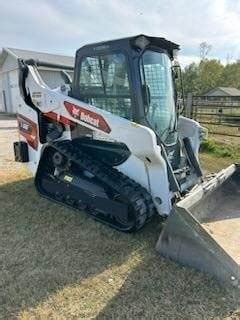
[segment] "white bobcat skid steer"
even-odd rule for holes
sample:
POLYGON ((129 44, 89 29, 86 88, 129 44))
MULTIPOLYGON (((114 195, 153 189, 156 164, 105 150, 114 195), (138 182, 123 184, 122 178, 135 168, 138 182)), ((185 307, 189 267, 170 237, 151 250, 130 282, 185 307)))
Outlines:
MULTIPOLYGON (((204 181, 198 159, 198 151, 203 129, 197 122, 179 115, 178 104, 177 81, 181 80, 177 67, 172 65, 175 51, 179 48, 176 44, 161 38, 141 36, 132 37, 84 46, 77 51, 72 83, 64 70, 66 85, 52 90, 44 83, 38 72, 38 66, 46 65, 43 61, 19 61, 19 86, 23 101, 18 111, 20 141, 14 144, 16 160, 27 164, 35 176, 35 184, 38 191, 43 196, 77 210, 89 212, 93 218, 119 230, 128 232, 139 230, 157 213, 167 219, 156 248, 163 255, 212 274, 222 281, 237 285, 239 278, 239 227, 240 211, 239 192, 240 188, 239 167, 234 165, 224 170, 211 179, 204 181)), ((56 66, 56 68, 66 70, 65 66, 56 66)))

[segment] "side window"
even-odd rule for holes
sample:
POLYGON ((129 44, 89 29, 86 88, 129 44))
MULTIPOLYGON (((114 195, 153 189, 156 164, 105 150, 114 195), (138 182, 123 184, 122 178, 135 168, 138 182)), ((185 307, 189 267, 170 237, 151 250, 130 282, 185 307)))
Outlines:
POLYGON ((127 67, 127 62, 125 56, 120 53, 116 54, 84 57, 81 62, 79 81, 79 88, 80 96, 82 100, 97 107, 105 110, 122 117, 132 120, 131 100, 127 67))

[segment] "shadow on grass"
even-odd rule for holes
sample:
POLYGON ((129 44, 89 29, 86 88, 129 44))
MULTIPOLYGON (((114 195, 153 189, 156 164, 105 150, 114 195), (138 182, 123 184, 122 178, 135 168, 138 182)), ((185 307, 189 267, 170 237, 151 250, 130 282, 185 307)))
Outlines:
POLYGON ((191 269, 184 268, 169 261, 146 255, 145 259, 131 272, 118 292, 108 303, 97 316, 96 319, 115 319, 119 318, 124 319, 223 319, 233 316, 233 319, 239 319, 240 315, 239 309, 239 297, 236 296, 236 292, 227 293, 213 280, 191 269))
POLYGON ((44 199, 38 196, 34 189, 33 180, 30 179, 0 186, 0 289, 0 319, 14 317, 22 310, 27 310, 34 308, 48 299, 48 297, 68 286, 78 285, 86 279, 97 275, 114 266, 122 266, 135 251, 140 250, 141 254, 141 263, 132 270, 118 293, 114 296, 100 313, 98 318, 125 317, 160 317, 168 318, 190 317, 188 315, 220 317, 229 313, 233 307, 233 299, 214 282, 193 271, 180 267, 157 256, 154 249, 160 230, 160 225, 157 217, 142 231, 137 234, 126 234, 120 233, 96 222, 84 213, 80 214, 44 199))

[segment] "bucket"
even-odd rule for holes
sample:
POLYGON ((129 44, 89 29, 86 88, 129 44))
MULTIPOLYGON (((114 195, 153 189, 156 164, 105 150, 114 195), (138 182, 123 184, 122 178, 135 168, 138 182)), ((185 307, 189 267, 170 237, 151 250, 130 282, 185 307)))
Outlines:
POLYGON ((171 259, 184 265, 195 268, 200 271, 208 273, 227 285, 236 287, 240 290, 240 168, 239 164, 234 164, 221 171, 209 180, 199 185, 183 199, 175 205, 161 233, 156 246, 157 251, 163 256, 171 259))

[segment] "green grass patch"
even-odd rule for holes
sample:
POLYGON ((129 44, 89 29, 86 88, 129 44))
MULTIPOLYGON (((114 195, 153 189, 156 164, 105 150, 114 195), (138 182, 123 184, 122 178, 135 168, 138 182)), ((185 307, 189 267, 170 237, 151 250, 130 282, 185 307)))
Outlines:
POLYGON ((215 141, 211 139, 208 139, 202 142, 200 150, 202 152, 214 154, 215 156, 222 157, 227 157, 235 159, 240 159, 240 149, 238 146, 234 145, 229 145, 215 141))

